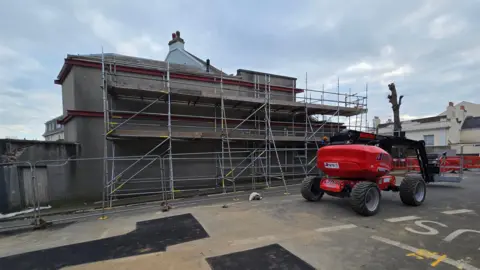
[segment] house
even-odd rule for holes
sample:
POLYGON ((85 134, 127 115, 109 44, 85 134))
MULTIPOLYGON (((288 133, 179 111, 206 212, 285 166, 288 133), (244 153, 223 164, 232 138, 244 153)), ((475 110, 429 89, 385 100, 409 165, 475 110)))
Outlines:
POLYGON ((278 181, 285 178, 303 179, 307 171, 305 166, 313 166, 318 141, 347 127, 341 123, 316 120, 311 116, 318 115, 348 117, 366 113, 366 109, 351 104, 298 102, 297 95, 304 93, 304 89, 297 88, 296 78, 277 74, 241 69, 237 69, 236 74, 226 74, 211 64, 209 58, 204 60, 185 50, 185 41, 178 30, 168 43, 169 51, 164 60, 148 59, 113 53, 77 55, 68 55, 54 83, 61 85, 63 108, 63 116, 57 122, 63 126, 65 141, 79 143, 81 151, 78 156, 87 160, 76 162, 70 177, 72 199, 99 200, 104 190, 109 188, 108 197, 119 199, 132 196, 165 194, 165 190, 213 190, 217 192, 230 186, 233 181, 238 184, 260 181, 278 181), (149 161, 149 158, 161 158, 161 162, 149 161))
POLYGON ((45 125, 45 131, 43 135, 42 135, 45 139, 45 141, 55 141, 64 140, 64 128, 62 124, 58 123, 58 119, 59 120, 63 118, 63 116, 59 116, 46 122, 45 125))
MULTIPOLYGON (((414 119, 406 121, 402 121, 402 130, 407 138, 415 140, 424 140, 427 147, 436 151, 444 149, 455 149, 457 154, 472 155, 479 155, 480 151, 480 104, 463 101, 455 105, 451 101, 448 105, 445 111, 436 116, 414 119)), ((393 134, 393 122, 389 121, 378 125, 378 134, 389 135, 393 134)))

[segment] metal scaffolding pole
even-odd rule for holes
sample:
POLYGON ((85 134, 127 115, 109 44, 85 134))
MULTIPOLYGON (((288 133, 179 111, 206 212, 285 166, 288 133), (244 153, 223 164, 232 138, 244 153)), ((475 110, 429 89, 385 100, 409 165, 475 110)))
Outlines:
POLYGON ((102 215, 99 219, 106 219, 105 212, 105 206, 107 189, 108 173, 108 142, 107 137, 108 127, 109 123, 108 114, 107 83, 105 77, 105 63, 103 47, 102 48, 102 53, 101 57, 102 67, 101 75, 102 79, 102 83, 101 87, 103 96, 103 102, 104 124, 104 147, 103 156, 104 154, 103 167, 104 175, 103 180, 102 203, 102 215))
POLYGON ((269 125, 270 136, 270 140, 274 149, 276 157, 278 163, 282 181, 283 181, 284 186, 285 190, 285 194, 289 194, 287 184, 284 175, 277 149, 276 147, 275 140, 271 125, 270 124, 270 110, 271 88, 271 80, 269 75, 268 80, 268 99, 269 113, 267 121, 269 125))
POLYGON ((365 131, 369 132, 368 127, 368 83, 366 83, 365 94, 366 92, 365 101, 365 122, 366 128, 367 130, 365 131))
MULTIPOLYGON (((183 186, 190 188, 190 184, 204 188, 204 182, 192 182, 211 180, 220 186, 219 177, 221 177, 223 193, 227 193, 229 188, 225 181, 232 182, 234 193, 240 187, 245 188, 245 182, 254 189, 263 182, 261 178, 265 177, 265 186, 270 187, 279 185, 281 179, 288 194, 287 180, 309 174, 313 170, 312 161, 309 157, 314 149, 320 147, 316 137, 340 130, 340 116, 346 116, 340 105, 339 77, 337 79, 337 91, 325 91, 324 87, 319 91, 308 88, 308 73, 305 74, 304 104, 301 104, 301 96, 296 105, 280 107, 275 101, 277 96, 297 101, 295 81, 291 86, 291 90, 284 93, 273 90, 271 75, 264 74, 264 81, 256 73, 253 78, 253 87, 247 90, 229 88, 225 75, 222 73, 213 80, 216 86, 201 89, 204 85, 195 85, 202 92, 215 91, 216 95, 209 99, 185 95, 177 91, 177 80, 173 89, 170 81, 172 67, 167 63, 162 75, 163 96, 142 97, 141 89, 130 89, 122 92, 122 85, 116 85, 108 76, 115 74, 116 67, 110 67, 111 75, 106 67, 110 61, 105 61, 102 53, 102 76, 104 95, 105 149, 104 159, 108 158, 110 146, 112 158, 104 164, 105 173, 104 178, 104 202, 108 199, 110 207, 114 198, 136 194, 150 194, 161 189, 164 196, 171 192, 171 197, 166 196, 165 200, 176 197, 183 186), (205 139, 215 139, 215 152, 197 152, 188 154, 205 154, 210 157, 205 160, 210 160, 214 154, 216 169, 212 176, 174 176, 172 164, 188 159, 173 153, 173 138, 177 127, 181 129, 187 128, 191 130, 197 129, 205 139), (132 136, 153 138, 157 133, 163 140, 143 156, 139 157, 129 166, 124 167, 117 163, 115 155, 121 152, 120 144, 108 146, 108 141, 125 136, 125 140, 132 136), (161 188, 153 192, 150 186, 141 183, 154 183, 153 177, 140 175, 141 171, 146 171, 155 161, 143 163, 148 155, 161 148, 166 151, 159 157, 161 188), (334 111, 321 111, 323 123, 308 116, 313 112, 310 102, 338 108, 334 111), (114 106, 116 100, 130 100, 144 103, 140 110, 123 110, 114 106), (201 108, 197 114, 186 111, 182 114, 172 114, 172 106, 188 106, 192 104, 201 108), (248 97, 253 99, 249 102, 235 102, 235 95, 231 91, 246 91, 248 97), (164 130, 158 131, 158 125, 153 119, 167 120, 168 134, 164 130), (337 127, 327 126, 332 117, 337 117, 337 127), (114 125, 109 122, 109 113, 113 114, 110 118, 123 118, 114 125), (166 159, 168 159, 169 175, 168 181, 166 175, 166 159), (207 131, 220 131, 217 120, 221 120, 221 134, 207 131), (304 123, 297 121, 296 115, 305 117, 304 123), (305 144, 295 148, 290 141, 305 144), (230 112, 236 110, 231 118, 227 118, 226 112, 230 112), (138 127, 134 129, 124 128, 126 125, 138 127), (157 112, 155 104, 163 107, 157 112), (321 93, 319 100, 314 92, 321 93), (195 122, 211 122, 206 125, 195 122), (254 138, 245 137, 250 133, 254 138), (140 128, 149 132, 139 132, 140 128), (337 95, 337 99, 328 96, 337 95), (221 141, 221 153, 218 147, 221 141), (265 95, 262 101, 261 92, 265 95), (219 115, 216 108, 221 111, 219 115), (239 145, 234 142, 244 143, 239 145)), ((366 98, 359 98, 356 102, 360 113, 365 113, 366 98)), ((351 107, 352 96, 350 91, 348 97, 345 93, 345 107, 351 107)), ((191 135, 186 132, 177 132, 184 138, 199 138, 197 134, 191 135)), ((349 127, 359 124, 349 117, 349 127)), ((359 125, 363 127, 363 117, 359 125)))
POLYGON ((172 199, 175 199, 174 179, 173 170, 172 149, 172 132, 171 111, 171 93, 170 72, 170 66, 168 61, 167 63, 167 80, 168 102, 168 133, 169 149, 168 147, 169 155, 168 154, 169 162, 169 177, 171 188, 172 199))
MULTIPOLYGON (((337 111, 341 110, 340 109, 340 92, 339 77, 337 77, 337 111)), ((341 131, 340 130, 340 114, 339 112, 337 119, 337 132, 341 131)))
MULTIPOLYGON (((307 163, 308 159, 308 123, 307 118, 309 117, 308 112, 307 102, 308 84, 308 73, 305 73, 305 83, 304 100, 305 106, 304 110, 305 116, 305 131, 304 138, 305 136, 304 145, 304 156, 305 164, 307 163)), ((307 169, 306 167, 305 170, 307 169)))

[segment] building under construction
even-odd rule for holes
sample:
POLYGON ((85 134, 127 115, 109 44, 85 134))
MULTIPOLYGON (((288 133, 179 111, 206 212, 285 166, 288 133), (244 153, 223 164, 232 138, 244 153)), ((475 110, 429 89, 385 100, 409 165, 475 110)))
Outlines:
POLYGON ((64 141, 79 142, 81 149, 79 155, 71 158, 74 168, 75 196, 79 198, 98 199, 103 193, 105 201, 140 195, 166 195, 172 197, 184 194, 203 192, 230 192, 247 187, 260 188, 276 185, 288 185, 310 173, 315 173, 315 151, 322 145, 324 136, 330 136, 349 125, 353 128, 361 128, 361 123, 366 122, 366 95, 341 94, 338 86, 335 91, 315 90, 297 87, 297 78, 240 69, 236 75, 225 73, 212 65, 208 59, 203 60, 186 51, 184 47, 184 41, 178 32, 173 34, 169 45, 170 49, 165 61, 160 61, 107 53, 88 55, 68 55, 55 83, 62 85, 63 107, 63 118, 58 121, 64 126, 64 141), (350 124, 339 123, 347 118, 350 124))

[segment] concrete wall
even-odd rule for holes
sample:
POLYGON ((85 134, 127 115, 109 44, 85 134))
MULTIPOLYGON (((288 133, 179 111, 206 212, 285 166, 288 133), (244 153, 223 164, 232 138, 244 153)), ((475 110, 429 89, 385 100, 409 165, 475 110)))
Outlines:
POLYGON ((0 140, 0 156, 3 158, 1 162, 10 162, 17 166, 0 166, 4 191, 0 183, 0 193, 8 194, 8 210, 14 210, 27 207, 31 199, 27 199, 29 188, 31 191, 31 176, 29 164, 21 162, 29 162, 36 167, 39 172, 42 171, 43 179, 37 174, 37 180, 42 181, 41 185, 45 204, 55 204, 70 201, 75 193, 74 187, 75 175, 75 170, 70 163, 65 162, 68 158, 72 158, 78 155, 79 149, 79 145, 71 143, 15 140, 0 140), (29 173, 24 173, 26 169, 29 173))
POLYGON ((96 111, 103 111, 103 93, 101 87, 102 82, 101 77, 101 72, 96 69, 81 67, 74 67, 70 74, 74 74, 75 110, 96 111))
POLYGON ((74 93, 75 83, 75 73, 74 71, 79 67, 73 67, 71 72, 68 75, 62 84, 62 99, 63 111, 63 115, 66 115, 67 111, 68 110, 72 110, 76 108, 75 91, 74 93))
POLYGON ((21 209, 22 205, 22 201, 19 182, 19 176, 17 166, 13 165, 11 166, 4 166, 0 167, 0 212, 5 213, 9 211, 13 211, 21 209))

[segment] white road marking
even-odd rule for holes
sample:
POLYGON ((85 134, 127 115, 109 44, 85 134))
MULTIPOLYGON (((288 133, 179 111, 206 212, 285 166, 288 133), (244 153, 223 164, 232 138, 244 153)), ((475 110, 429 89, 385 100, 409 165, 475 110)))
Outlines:
POLYGON ((468 232, 472 233, 476 233, 480 234, 480 231, 467 229, 460 229, 453 232, 443 239, 443 241, 450 242, 458 236, 464 233, 468 232))
MULTIPOLYGON (((418 251, 422 249, 420 249, 404 244, 400 242, 377 236, 371 236, 371 238, 380 242, 394 246, 414 253, 420 252, 418 251)), ((447 257, 441 261, 459 269, 472 270, 480 270, 480 269, 467 263, 454 260, 447 257)), ((431 258, 438 260, 441 256, 436 254, 431 253, 431 258)))
POLYGON ((316 232, 330 232, 337 231, 341 230, 348 229, 356 228, 357 226, 353 224, 347 224, 345 225, 341 225, 329 227, 327 227, 315 229, 316 232))
POLYGON ((409 221, 419 219, 421 218, 417 216, 402 216, 404 217, 400 217, 385 219, 385 221, 392 222, 392 223, 397 222, 409 221))
POLYGON ((452 210, 444 211, 441 213, 451 215, 456 214, 469 213, 473 212, 473 210, 465 209, 460 209, 456 210, 452 210))
POLYGON ((414 222, 417 226, 427 230, 426 232, 416 230, 409 227, 405 227, 405 231, 406 230, 410 232, 425 235, 435 235, 439 233, 439 231, 434 228, 431 227, 424 224, 425 223, 430 223, 438 225, 438 226, 446 228, 448 226, 442 223, 434 221, 424 220, 418 220, 414 222))

